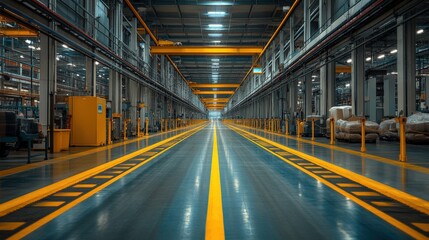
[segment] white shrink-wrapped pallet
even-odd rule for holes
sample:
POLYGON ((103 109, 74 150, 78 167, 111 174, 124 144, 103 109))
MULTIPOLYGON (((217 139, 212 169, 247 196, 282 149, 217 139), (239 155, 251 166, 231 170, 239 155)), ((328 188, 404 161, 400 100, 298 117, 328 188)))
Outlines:
POLYGON ((406 137, 407 141, 411 143, 424 144, 429 144, 429 114, 427 113, 421 113, 419 112, 412 115, 407 118, 406 129, 406 137))
POLYGON ((395 119, 387 119, 389 120, 382 121, 379 126, 379 129, 380 139, 388 141, 397 141, 399 138, 397 126, 395 119))

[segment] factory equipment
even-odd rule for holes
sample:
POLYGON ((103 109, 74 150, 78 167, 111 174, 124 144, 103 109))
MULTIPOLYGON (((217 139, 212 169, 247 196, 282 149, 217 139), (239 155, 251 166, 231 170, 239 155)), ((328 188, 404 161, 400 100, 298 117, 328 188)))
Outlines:
MULTIPOLYGON (((15 148, 19 149, 19 148, 24 146, 28 148, 28 162, 30 162, 30 151, 32 147, 33 143, 41 143, 44 136, 42 132, 42 128, 41 124, 37 122, 33 119, 28 119, 19 117, 13 112, 0 112, 0 157, 7 157, 10 149, 15 148)), ((48 152, 46 152, 47 148, 45 148, 45 159, 48 152)))

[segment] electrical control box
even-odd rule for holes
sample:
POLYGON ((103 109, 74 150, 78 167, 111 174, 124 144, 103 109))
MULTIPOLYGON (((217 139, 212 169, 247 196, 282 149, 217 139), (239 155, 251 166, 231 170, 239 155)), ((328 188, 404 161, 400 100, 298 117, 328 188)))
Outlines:
POLYGON ((73 96, 69 98, 69 112, 71 116, 71 146, 100 146, 106 144, 106 100, 102 98, 91 96, 73 96))

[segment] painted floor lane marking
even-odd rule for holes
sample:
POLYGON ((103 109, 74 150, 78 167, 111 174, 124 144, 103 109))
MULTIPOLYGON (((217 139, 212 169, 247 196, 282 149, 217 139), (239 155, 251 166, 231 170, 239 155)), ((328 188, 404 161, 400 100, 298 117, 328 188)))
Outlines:
POLYGON ((330 171, 333 173, 328 176, 339 176, 332 178, 323 178, 324 173, 316 173, 311 166, 299 166, 297 161, 290 161, 282 156, 255 142, 250 140, 247 136, 255 136, 237 128, 227 125, 233 130, 240 135, 289 164, 302 171, 323 183, 327 186, 348 198, 387 222, 414 238, 419 239, 429 239, 429 233, 413 223, 422 224, 429 224, 429 215, 425 212, 429 211, 427 202, 388 186, 374 181, 361 176, 355 176, 355 174, 349 171, 327 163, 314 157, 302 153, 266 139, 259 137, 260 140, 282 149, 287 152, 299 156, 299 162, 310 162, 318 165, 321 171, 330 171), (376 202, 393 202, 395 206, 381 206, 376 202), (409 199, 413 199, 421 205, 405 204, 409 199), (395 194, 394 198, 383 191, 376 191, 380 188, 395 194))
POLYGON ((130 159, 151 151, 155 148, 169 142, 177 140, 189 133, 197 131, 207 126, 207 122, 206 124, 200 126, 186 131, 177 135, 171 137, 123 156, 111 161, 105 163, 72 176, 28 193, 16 198, 0 204, 0 217, 5 215, 22 207, 26 205, 34 202, 52 194, 60 189, 67 187, 89 177, 93 176, 103 171, 126 161, 130 159))
POLYGON ((220 172, 218 152, 218 148, 216 130, 216 125, 214 125, 212 159, 210 178, 209 196, 208 203, 206 223, 206 228, 205 239, 210 240, 221 240, 225 239, 224 228, 221 187, 220 172))
MULTIPOLYGON (((318 146, 343 152, 357 156, 363 157, 381 162, 405 168, 411 170, 427 174, 429 174, 429 168, 419 166, 418 163, 414 164, 400 162, 397 160, 384 157, 377 156, 372 154, 364 153, 355 150, 351 150, 346 148, 319 142, 308 140, 309 139, 298 138, 294 136, 270 132, 268 134, 277 136, 284 137, 288 139, 294 140, 299 143, 305 143, 318 146)), ((229 125, 233 125, 244 132, 243 128, 261 132, 265 134, 268 133, 262 130, 243 126, 234 124, 227 124, 229 125)), ((261 134, 257 136, 262 136, 261 134)))
MULTIPOLYGON (((136 138, 121 142, 106 146, 92 149, 72 154, 65 156, 58 157, 44 161, 36 162, 29 164, 0 171, 0 177, 4 177, 37 168, 54 164, 60 162, 70 160, 76 158, 83 157, 87 155, 120 147, 126 147, 126 145, 130 144, 155 137, 169 133, 158 133, 149 136, 139 137, 141 138, 136 138)), ((188 131, 195 127, 196 128, 204 123, 187 127, 182 130, 188 131)))
POLYGON ((161 151, 144 161, 136 161, 132 158, 137 158, 141 154, 136 154, 131 158, 123 162, 116 164, 123 164, 121 163, 132 164, 136 162, 139 163, 124 171, 117 171, 119 174, 112 174, 112 170, 116 165, 111 166, 97 175, 88 177, 77 182, 73 185, 67 186, 54 192, 30 205, 25 206, 0 217, 0 223, 5 222, 11 222, 10 219, 16 219, 25 223, 12 230, 0 230, 0 239, 21 239, 78 204, 92 196, 135 170, 144 165, 175 146, 187 138, 204 128, 204 125, 202 127, 189 131, 181 137, 168 140, 173 143, 170 148, 167 148, 161 151), (95 176, 105 176, 108 171, 114 178, 95 178, 95 176), (72 192, 76 192, 77 188, 80 194, 76 194, 74 197, 73 194, 66 194, 72 192), (55 202, 63 202, 61 205, 55 206, 55 202), (36 209, 43 207, 44 211, 39 211, 36 209), (38 206, 37 208, 33 206, 38 206))

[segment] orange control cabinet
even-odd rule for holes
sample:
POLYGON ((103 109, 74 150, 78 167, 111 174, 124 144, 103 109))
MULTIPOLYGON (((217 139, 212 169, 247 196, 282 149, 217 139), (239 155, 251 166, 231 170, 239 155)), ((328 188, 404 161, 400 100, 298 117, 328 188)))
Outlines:
POLYGON ((71 116, 71 146, 98 146, 106 144, 106 100, 102 98, 90 96, 73 96, 69 98, 69 113, 71 116))

